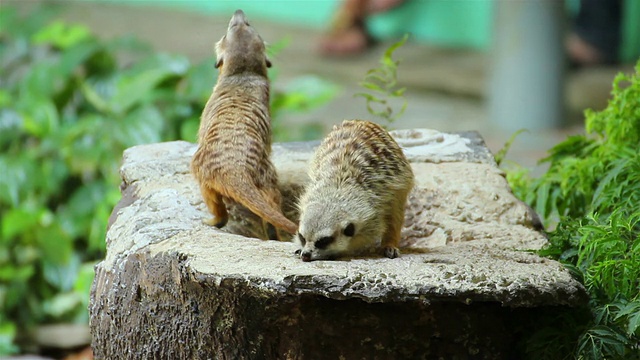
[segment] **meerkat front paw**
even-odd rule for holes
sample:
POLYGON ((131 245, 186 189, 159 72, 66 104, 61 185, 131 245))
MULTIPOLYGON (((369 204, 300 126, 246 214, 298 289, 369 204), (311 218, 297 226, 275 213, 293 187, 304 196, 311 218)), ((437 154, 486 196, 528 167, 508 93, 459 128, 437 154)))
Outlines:
POLYGON ((388 258, 393 259, 398 257, 400 253, 399 249, 395 247, 391 246, 388 246, 384 247, 384 255, 388 258))

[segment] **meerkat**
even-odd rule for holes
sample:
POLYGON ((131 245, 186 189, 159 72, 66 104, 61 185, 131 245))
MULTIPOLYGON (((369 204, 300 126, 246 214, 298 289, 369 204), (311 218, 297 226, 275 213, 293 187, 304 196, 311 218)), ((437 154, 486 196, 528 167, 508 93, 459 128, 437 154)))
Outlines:
POLYGON ((281 198, 275 168, 270 159, 271 149, 271 126, 269 102, 270 88, 267 71, 271 64, 266 54, 265 43, 255 29, 249 24, 243 11, 237 9, 230 21, 226 34, 216 44, 216 67, 219 71, 217 82, 202 113, 198 136, 199 146, 191 161, 191 170, 198 182, 206 205, 214 217, 205 223, 221 228, 227 223, 229 215, 222 198, 229 199, 244 206, 262 219, 264 230, 270 238, 282 237, 269 231, 269 224, 292 234, 297 231, 297 226, 283 215, 281 209, 281 198))
POLYGON ((394 258, 399 255, 398 244, 404 219, 405 207, 409 193, 414 185, 413 171, 401 148, 385 130, 375 123, 359 120, 346 120, 340 125, 336 125, 323 141, 315 152, 308 172, 310 180, 299 200, 300 221, 299 228, 292 240, 300 245, 297 252, 303 261, 309 261, 353 255, 380 248, 386 257, 394 258))

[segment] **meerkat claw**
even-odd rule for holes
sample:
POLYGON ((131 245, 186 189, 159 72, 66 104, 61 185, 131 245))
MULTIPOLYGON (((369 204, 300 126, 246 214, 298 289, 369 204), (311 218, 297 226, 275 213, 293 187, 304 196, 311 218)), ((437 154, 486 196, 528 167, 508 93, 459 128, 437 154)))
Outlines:
POLYGON ((400 252, 398 248, 390 246, 388 246, 384 248, 384 255, 388 258, 393 259, 398 257, 400 252))

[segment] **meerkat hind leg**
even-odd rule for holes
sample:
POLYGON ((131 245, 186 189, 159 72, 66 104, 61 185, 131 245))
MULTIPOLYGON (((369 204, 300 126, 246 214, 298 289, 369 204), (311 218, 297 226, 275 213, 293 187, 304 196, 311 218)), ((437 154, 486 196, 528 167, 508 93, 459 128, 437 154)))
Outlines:
POLYGON ((268 240, 280 240, 280 235, 276 227, 272 224, 265 221, 263 222, 266 235, 268 240))
POLYGON ((202 186, 202 193, 205 203, 210 211, 214 216, 213 218, 205 220, 202 222, 208 225, 213 226, 220 228, 224 227, 227 223, 228 219, 228 213, 221 194, 207 186, 202 186))
MULTIPOLYGON (((269 201, 270 201, 274 204, 278 211, 282 211, 282 197, 280 192, 277 187, 277 182, 273 179, 265 179, 265 183, 271 183, 271 186, 263 190, 263 193, 269 201)), ((277 228, 272 224, 265 221, 263 221, 263 225, 268 240, 277 240, 279 241, 284 238, 281 230, 277 228)))

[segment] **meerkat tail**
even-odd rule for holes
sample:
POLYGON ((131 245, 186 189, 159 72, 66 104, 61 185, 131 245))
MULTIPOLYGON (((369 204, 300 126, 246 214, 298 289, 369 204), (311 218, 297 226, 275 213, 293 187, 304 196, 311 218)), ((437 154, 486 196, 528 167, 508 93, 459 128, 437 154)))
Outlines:
POLYGON ((297 232, 298 226, 293 222, 284 216, 279 208, 279 204, 276 204, 268 200, 268 197, 264 193, 254 186, 244 186, 240 189, 234 189, 237 194, 241 194, 241 196, 229 196, 235 201, 241 204, 260 217, 277 228, 282 229, 292 234, 297 232))

